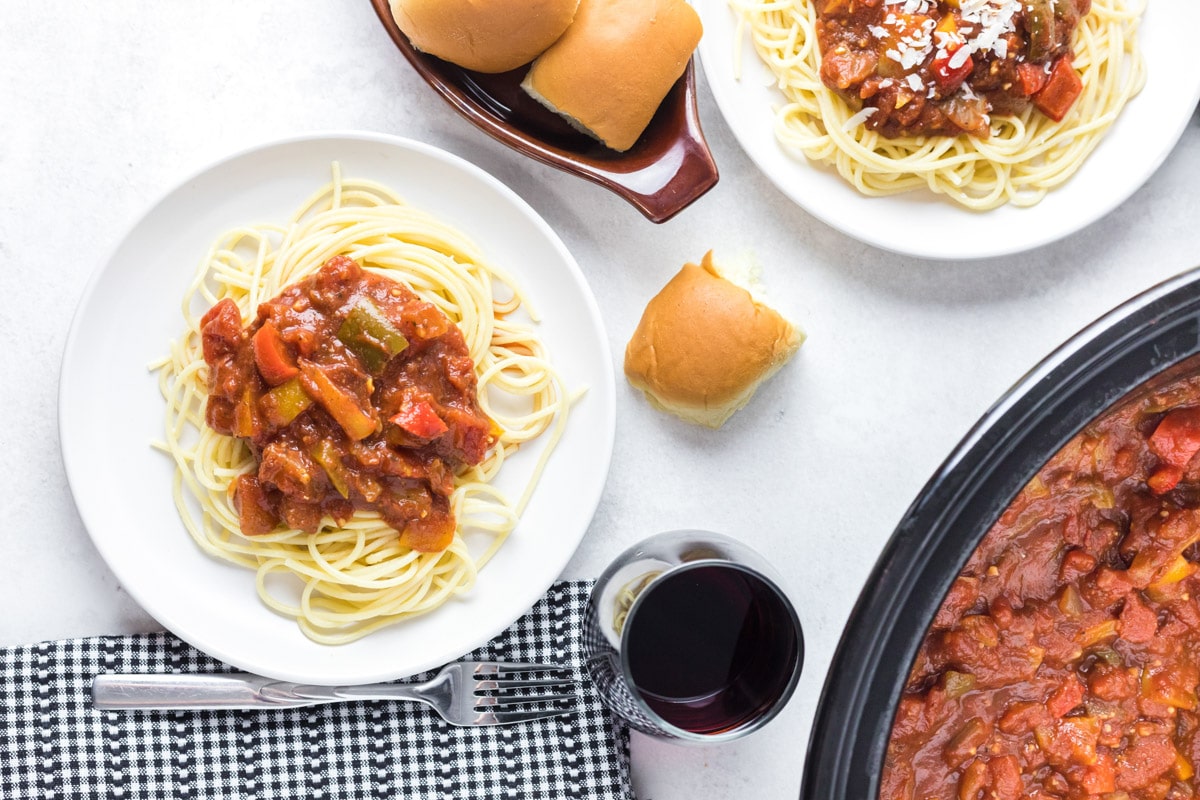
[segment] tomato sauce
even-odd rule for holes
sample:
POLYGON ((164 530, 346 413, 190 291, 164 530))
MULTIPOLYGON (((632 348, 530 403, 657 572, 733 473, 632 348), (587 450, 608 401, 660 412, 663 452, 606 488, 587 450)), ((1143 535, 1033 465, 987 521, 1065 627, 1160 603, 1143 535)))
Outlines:
POLYGON ((881 800, 1079 800, 1177 800, 1197 795, 1195 767, 1200 761, 1200 575, 1200 456, 1200 378, 1192 375, 1128 403, 1094 421, 1045 465, 992 527, 953 584, 919 650, 894 721, 881 786, 881 800))
POLYGON ((863 124, 886 137, 967 134, 986 139, 992 114, 1015 115, 1032 105, 1056 121, 1062 119, 1080 94, 1083 86, 1072 66, 1071 38, 1081 19, 1089 12, 1091 0, 814 0, 818 15, 817 30, 823 83, 864 114, 863 124))
POLYGON ((317 273, 284 289, 278 296, 259 305, 254 322, 244 328, 237 305, 227 298, 214 306, 202 319, 203 354, 209 367, 206 421, 215 432, 246 439, 255 457, 256 470, 237 479, 234 498, 243 534, 260 536, 281 526, 314 533, 327 516, 343 524, 356 509, 374 510, 401 533, 401 542, 423 552, 445 549, 453 537, 455 522, 449 503, 457 470, 482 461, 499 431, 478 406, 475 368, 460 330, 442 313, 399 282, 365 271, 351 259, 339 256, 328 261, 317 273))

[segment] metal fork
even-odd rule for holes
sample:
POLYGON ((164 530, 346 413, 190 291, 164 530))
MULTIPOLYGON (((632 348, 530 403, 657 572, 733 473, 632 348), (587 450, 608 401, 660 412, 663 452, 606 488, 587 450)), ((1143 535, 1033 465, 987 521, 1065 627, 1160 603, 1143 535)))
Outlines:
POLYGON ((573 687, 578 683, 566 676, 565 668, 542 664, 468 661, 448 664, 432 679, 420 684, 382 683, 333 687, 274 680, 246 673, 193 674, 102 674, 95 677, 92 686, 93 707, 103 710, 184 710, 293 708, 343 701, 382 700, 417 701, 431 707, 449 723, 461 726, 510 724, 548 718, 571 712, 576 698, 573 687), (533 673, 543 677, 519 677, 533 673))

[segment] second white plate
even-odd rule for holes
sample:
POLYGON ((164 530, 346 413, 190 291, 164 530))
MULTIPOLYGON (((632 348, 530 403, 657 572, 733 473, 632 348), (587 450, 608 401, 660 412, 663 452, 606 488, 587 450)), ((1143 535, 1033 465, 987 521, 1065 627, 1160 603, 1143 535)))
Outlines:
POLYGON ((1200 98, 1200 72, 1190 62, 1190 33, 1200 28, 1200 4, 1188 2, 1151 3, 1141 25, 1140 42, 1149 69, 1146 87, 1128 105, 1097 148, 1073 177, 1031 209, 1008 206, 976 213, 926 191, 878 198, 861 195, 834 171, 787 152, 774 137, 774 109, 786 100, 746 35, 741 47, 740 79, 735 65, 737 18, 725 0, 693 0, 706 28, 699 47, 706 77, 720 109, 744 150, 781 192, 814 216, 848 235, 878 247, 903 254, 944 260, 967 260, 1022 252, 1068 236, 1106 215, 1131 196, 1161 164, 1181 136, 1200 98))

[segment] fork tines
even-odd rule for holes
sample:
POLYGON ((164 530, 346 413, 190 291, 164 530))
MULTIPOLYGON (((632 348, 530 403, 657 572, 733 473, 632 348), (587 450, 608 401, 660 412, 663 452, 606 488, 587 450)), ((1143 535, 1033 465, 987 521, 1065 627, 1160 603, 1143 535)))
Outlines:
POLYGON ((561 715, 571 711, 577 698, 575 689, 579 682, 568 675, 569 669, 560 666, 528 663, 491 663, 478 665, 474 671, 475 710, 483 717, 489 717, 502 724, 536 720, 561 715), (530 673, 563 673, 557 676, 537 677, 505 677, 530 673))

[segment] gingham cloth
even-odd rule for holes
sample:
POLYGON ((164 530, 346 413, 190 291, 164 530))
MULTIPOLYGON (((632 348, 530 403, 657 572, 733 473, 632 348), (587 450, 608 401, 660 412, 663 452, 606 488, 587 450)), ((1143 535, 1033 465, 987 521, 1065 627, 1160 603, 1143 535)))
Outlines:
POLYGON ((452 727, 425 706, 396 702, 343 703, 304 709, 260 711, 142 712, 95 711, 90 704, 91 679, 100 672, 218 672, 232 669, 165 633, 82 638, 0 650, 0 796, 3 800, 100 798, 111 800, 325 798, 330 799, 477 798, 634 800, 629 780, 628 732, 606 712, 581 666, 579 627, 590 583, 558 582, 530 612, 501 635, 467 657, 475 660, 553 661, 571 668, 581 678, 579 710, 561 717, 519 725, 466 728, 452 727))

